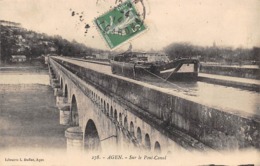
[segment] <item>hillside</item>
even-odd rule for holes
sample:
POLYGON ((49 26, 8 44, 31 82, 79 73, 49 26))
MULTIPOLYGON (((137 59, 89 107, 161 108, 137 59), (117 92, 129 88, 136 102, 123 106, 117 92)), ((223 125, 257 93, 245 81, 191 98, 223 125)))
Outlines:
POLYGON ((60 36, 49 36, 43 33, 37 33, 33 31, 22 28, 20 24, 12 22, 0 20, 0 55, 2 62, 9 62, 12 55, 25 55, 28 60, 36 58, 42 55, 51 54, 56 54, 66 56, 83 57, 88 55, 99 54, 108 54, 111 52, 91 48, 84 45, 75 41, 71 42, 65 39, 60 36))

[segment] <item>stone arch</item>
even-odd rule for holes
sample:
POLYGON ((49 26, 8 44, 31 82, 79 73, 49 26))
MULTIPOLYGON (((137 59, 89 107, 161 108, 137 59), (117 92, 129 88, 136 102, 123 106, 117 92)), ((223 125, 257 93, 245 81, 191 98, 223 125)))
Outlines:
POLYGON ((134 130, 134 125, 132 121, 130 123, 130 133, 134 136, 135 135, 134 130))
POLYGON ((113 119, 114 114, 113 113, 113 107, 111 105, 110 110, 110 115, 113 119))
POLYGON ((65 84, 64 93, 64 97, 67 98, 68 98, 68 91, 67 84, 65 84))
POLYGON ((161 147, 159 142, 157 141, 156 140, 154 147, 154 152, 159 153, 161 152, 161 147))
POLYGON ((79 121, 78 108, 76 98, 74 94, 72 97, 71 104, 70 119, 70 125, 73 126, 79 126, 79 121))
POLYGON ((106 113, 109 117, 109 103, 107 103, 106 113))
POLYGON ((114 118, 116 122, 117 120, 117 110, 115 108, 114 113, 114 118))
POLYGON ((142 135, 140 127, 138 127, 137 130, 137 141, 140 143, 142 143, 142 135))
POLYGON ((151 150, 151 144, 149 134, 146 134, 145 137, 145 147, 147 150, 151 150))
POLYGON ((127 115, 124 119, 124 127, 127 131, 128 130, 128 126, 127 115))
POLYGON ((87 151, 101 151, 101 144, 99 134, 97 130, 96 126, 93 120, 91 119, 89 119, 86 125, 84 137, 84 149, 87 151))
POLYGON ((122 115, 123 114, 119 113, 119 124, 122 125, 122 115))
POLYGON ((104 113, 106 113, 106 101, 104 99, 103 108, 104 113))
POLYGON ((63 90, 63 80, 61 76, 60 79, 60 89, 63 90))

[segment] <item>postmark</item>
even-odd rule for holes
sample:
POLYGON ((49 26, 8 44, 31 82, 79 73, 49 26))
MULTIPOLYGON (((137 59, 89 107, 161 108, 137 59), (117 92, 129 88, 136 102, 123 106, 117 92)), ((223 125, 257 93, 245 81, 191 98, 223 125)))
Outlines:
POLYGON ((94 20, 95 23, 98 29, 110 48, 112 49, 118 46, 132 38, 137 35, 143 32, 148 29, 147 28, 143 21, 144 21, 138 13, 134 5, 131 1, 132 0, 127 0, 99 17, 94 20))

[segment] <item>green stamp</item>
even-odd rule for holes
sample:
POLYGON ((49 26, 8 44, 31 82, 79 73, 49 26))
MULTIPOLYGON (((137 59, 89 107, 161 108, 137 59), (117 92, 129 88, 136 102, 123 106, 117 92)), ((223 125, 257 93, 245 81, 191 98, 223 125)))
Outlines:
POLYGON ((127 0, 116 7, 110 11, 102 15, 96 19, 94 20, 100 32, 111 49, 116 47, 122 43, 139 34, 145 30, 146 30, 146 28, 142 20, 136 10, 133 4, 130 0, 127 0))

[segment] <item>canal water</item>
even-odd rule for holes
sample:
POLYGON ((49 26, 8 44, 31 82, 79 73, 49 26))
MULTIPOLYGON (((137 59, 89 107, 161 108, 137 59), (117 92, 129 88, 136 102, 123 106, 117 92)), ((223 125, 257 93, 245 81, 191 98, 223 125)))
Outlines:
POLYGON ((170 92, 176 92, 185 98, 190 100, 204 104, 208 106, 220 109, 229 112, 238 113, 241 115, 258 116, 256 117, 260 118, 260 93, 252 91, 244 90, 237 88, 230 87, 219 85, 212 84, 204 82, 198 82, 177 82, 171 83, 173 82, 163 83, 151 83, 151 84, 162 87, 166 89, 170 92))
POLYGON ((59 124, 59 111, 55 106, 55 99, 53 95, 53 91, 49 84, 49 78, 47 69, 38 69, 37 67, 21 70, 20 68, 10 67, 12 70, 0 70, 0 155, 2 151, 18 149, 28 150, 35 149, 41 150, 46 149, 51 149, 66 150, 66 140, 64 134, 66 127, 59 124))

